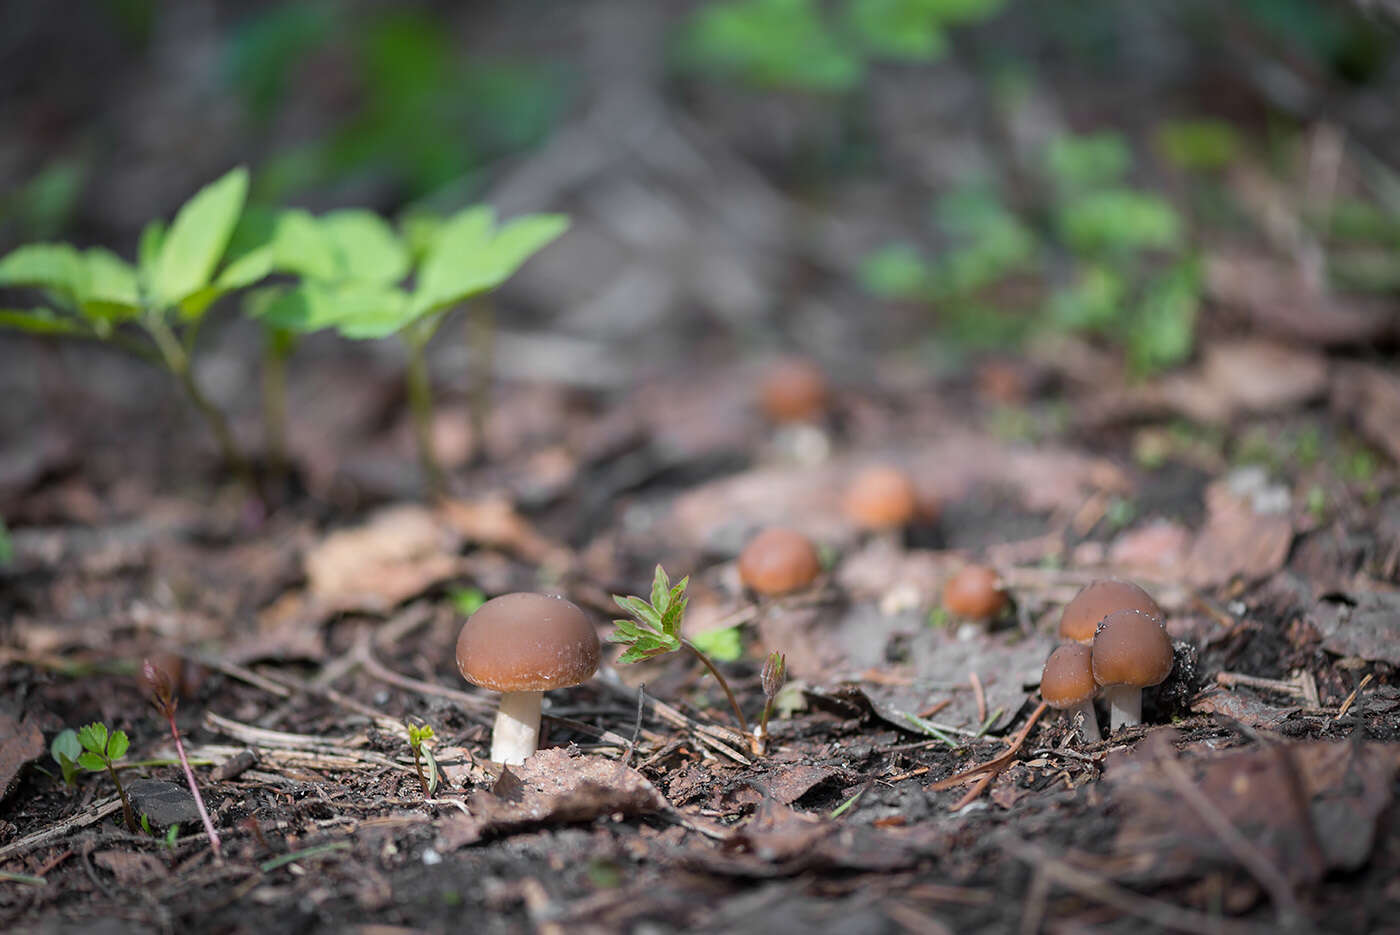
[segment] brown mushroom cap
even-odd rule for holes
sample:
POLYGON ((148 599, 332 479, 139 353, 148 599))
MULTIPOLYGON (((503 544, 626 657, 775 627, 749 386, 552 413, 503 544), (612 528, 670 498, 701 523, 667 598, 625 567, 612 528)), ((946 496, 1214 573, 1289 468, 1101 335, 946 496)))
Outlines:
POLYGON ((918 513, 918 500, 914 484, 906 472, 896 467, 881 465, 868 468, 857 475, 848 487, 844 503, 846 513, 861 527, 873 530, 898 528, 909 524, 918 513))
POLYGON ((479 686, 503 693, 547 690, 579 684, 595 674, 600 659, 600 644, 594 627, 580 608, 564 598, 532 593, 511 593, 486 601, 464 624, 455 648, 458 667, 464 679, 479 686))
POLYGON ((959 570, 943 587, 943 604, 948 611, 958 616, 980 620, 989 620, 1000 614, 1007 604, 1006 594, 1001 590, 1000 577, 994 569, 977 565, 968 565, 959 570))
POLYGON ((1085 643, 1094 640, 1096 627, 1105 617, 1116 611, 1133 609, 1161 621, 1164 615, 1159 605, 1142 588, 1130 582, 1114 579, 1099 579, 1084 587, 1064 608, 1059 627, 1060 638, 1085 643))
POLYGON ((1157 617, 1135 610, 1118 610, 1106 616, 1098 626, 1092 646, 1092 664, 1094 679, 1101 686, 1123 685, 1144 688, 1160 684, 1171 671, 1174 659, 1172 642, 1157 617))
POLYGON ((1052 707, 1060 710, 1077 707, 1092 698, 1097 690, 1092 670, 1092 652, 1090 647, 1077 643, 1068 643, 1060 646, 1052 653, 1045 664, 1040 685, 1041 694, 1046 703, 1052 707))
POLYGON ((785 528, 768 528, 752 539, 738 557, 738 570, 743 584, 757 593, 773 596, 801 589, 811 584, 821 572, 820 559, 816 548, 810 539, 801 533, 785 528))
POLYGON ((826 407, 828 394, 825 374, 815 363, 804 359, 795 358, 776 362, 762 382, 760 397, 763 411, 772 421, 780 423, 810 421, 819 417, 826 407))

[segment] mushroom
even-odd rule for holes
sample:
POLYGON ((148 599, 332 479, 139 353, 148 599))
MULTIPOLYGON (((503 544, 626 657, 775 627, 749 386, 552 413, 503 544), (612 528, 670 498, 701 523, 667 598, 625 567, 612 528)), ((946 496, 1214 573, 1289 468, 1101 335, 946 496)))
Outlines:
POLYGON ((1135 610, 1161 621, 1164 617, 1163 611, 1145 590, 1130 582, 1116 579, 1098 579, 1085 586, 1064 608, 1059 627, 1059 633, 1062 639, 1088 644, 1093 642, 1097 625, 1112 612, 1123 610, 1135 610))
POLYGON ((491 760, 517 766, 537 750, 543 691, 581 684, 595 673, 600 659, 600 644, 594 627, 579 607, 563 598, 533 593, 510 593, 487 601, 464 623, 455 648, 459 671, 468 682, 502 694, 493 729, 491 760))
POLYGON ((1050 707, 1082 716, 1082 732, 1086 741, 1097 742, 1101 739, 1093 704, 1093 698, 1097 689, 1094 679, 1092 664, 1092 652, 1089 646, 1077 643, 1069 643, 1060 646, 1051 654, 1044 666, 1040 687, 1043 699, 1050 707))
POLYGON ((979 565, 968 565, 960 569, 943 587, 943 605, 951 614, 975 620, 990 621, 1001 613, 1007 602, 1000 577, 994 569, 979 565))
POLYGON ((860 527, 873 531, 898 529, 912 523, 919 511, 919 504, 914 484, 906 472, 893 466, 877 465, 865 469, 854 478, 847 490, 844 502, 845 513, 860 527))
POLYGON ((808 422, 817 420, 826 409, 828 393, 825 375, 815 363, 801 358, 792 358, 775 363, 763 381, 760 393, 761 407, 769 419, 777 423, 808 422))
POLYGON ((1098 625, 1092 644, 1092 668, 1095 682, 1102 687, 1104 696, 1110 705, 1110 730, 1121 725, 1135 725, 1141 722, 1141 689, 1160 684, 1172 670, 1174 656, 1171 641, 1158 618, 1138 610, 1126 609, 1108 614, 1098 625))
POLYGON ((787 528, 774 527, 765 530, 752 539, 745 547, 738 558, 738 571, 743 585, 764 596, 776 596, 805 588, 813 582, 821 572, 821 563, 815 546, 809 538, 801 533, 787 528))

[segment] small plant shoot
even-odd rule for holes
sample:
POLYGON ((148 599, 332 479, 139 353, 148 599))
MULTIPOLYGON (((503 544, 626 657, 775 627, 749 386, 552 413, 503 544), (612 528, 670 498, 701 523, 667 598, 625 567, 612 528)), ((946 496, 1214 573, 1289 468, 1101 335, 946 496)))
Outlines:
POLYGON ((79 767, 78 760, 84 750, 76 732, 71 729, 65 729, 56 736, 50 746, 51 757, 59 767, 64 784, 69 789, 76 788, 76 777, 79 767))
POLYGON ((125 732, 120 730, 110 732, 103 722, 94 722, 79 729, 75 735, 83 751, 77 758, 77 765, 89 772, 106 772, 113 782, 120 798, 125 822, 128 830, 135 832, 138 828, 128 797, 116 771, 116 763, 125 758, 129 745, 129 740, 125 732))
POLYGON ((187 756, 175 718, 178 701, 172 675, 166 668, 154 664, 149 658, 143 661, 142 678, 149 700, 166 721, 176 748, 176 752, 209 840, 216 861, 222 862, 221 839, 210 818, 187 756))
POLYGON ((621 664, 634 663, 684 649, 697 658, 716 679, 727 696, 736 719, 744 734, 748 733, 747 722, 729 685, 712 661, 701 649, 681 636, 680 628, 688 598, 685 593, 689 579, 684 578, 673 586, 663 567, 658 564, 655 570, 650 602, 639 596, 614 596, 615 603, 630 615, 631 620, 613 620, 615 630, 607 640, 627 647, 617 661, 621 664))
POLYGON ((435 733, 431 725, 421 725, 407 724, 408 740, 414 758, 415 768, 424 797, 429 797, 436 791, 440 778, 439 767, 431 747, 426 742, 434 738, 435 733))

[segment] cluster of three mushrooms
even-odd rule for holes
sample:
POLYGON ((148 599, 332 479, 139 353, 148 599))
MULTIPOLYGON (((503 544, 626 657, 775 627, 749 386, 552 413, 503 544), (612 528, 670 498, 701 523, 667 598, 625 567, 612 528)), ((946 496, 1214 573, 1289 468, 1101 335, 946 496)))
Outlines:
POLYGON ((1172 644, 1163 626, 1164 616, 1160 606, 1142 589, 1132 583, 1110 579, 1091 582, 1065 607, 1060 624, 1060 637, 1070 641, 1056 649, 1046 662, 1041 681, 1041 695, 1049 706, 1082 715, 1084 736, 1090 743, 1101 739, 1092 701, 1100 690, 1110 706, 1110 729, 1140 723, 1142 689, 1160 684, 1171 671, 1174 658, 1172 644))

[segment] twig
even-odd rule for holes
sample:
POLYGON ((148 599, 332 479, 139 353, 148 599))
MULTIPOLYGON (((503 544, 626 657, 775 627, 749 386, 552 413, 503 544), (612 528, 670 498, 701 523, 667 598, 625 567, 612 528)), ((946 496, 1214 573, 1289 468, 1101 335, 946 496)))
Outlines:
POLYGON ((66 836, 75 829, 82 828, 97 822, 119 810, 121 806, 120 800, 114 797, 93 805, 86 811, 64 819, 49 828, 38 831, 10 843, 0 848, 0 861, 66 836))
MULTIPOLYGON (((1287 929, 1304 916, 1293 894, 1291 884, 1265 854, 1239 832, 1229 819, 1191 779, 1179 761, 1169 754, 1159 756, 1159 764, 1180 795, 1188 802, 1230 853, 1260 884, 1269 895, 1278 915, 1280 926, 1287 929)), ((1300 820, 1310 820, 1304 815, 1300 820)))
POLYGON ((974 670, 969 673, 969 681, 973 690, 977 707, 977 722, 982 725, 987 719, 987 707, 985 694, 983 686, 979 676, 974 670))
POLYGON ((624 768, 630 765, 631 760, 635 752, 641 729, 646 697, 645 690, 645 683, 641 683, 638 688, 638 697, 635 723, 633 732, 624 756, 621 762, 624 768))
POLYGON ((1006 838, 1001 843, 1002 848, 1016 858, 1030 865, 1057 884, 1085 898, 1095 900, 1128 916, 1146 920, 1161 928, 1194 933, 1212 933, 1216 935, 1264 935, 1275 931, 1273 927, 1255 926, 1235 922, 1173 905, 1130 890, 1050 856, 1040 848, 1014 838, 1006 838))
POLYGON ((1352 706, 1360 693, 1371 681, 1373 677, 1372 673, 1367 673, 1353 691, 1349 694, 1339 708, 1338 713, 1333 720, 1339 721, 1345 716, 1352 706))
POLYGON ((494 705, 487 698, 427 682, 397 673, 383 666, 374 656, 367 638, 356 644, 355 655, 365 673, 378 680, 412 692, 449 699, 473 712, 490 712, 494 705))
POLYGON ((1216 682, 1223 687, 1232 687, 1237 685, 1301 697, 1304 693, 1303 688, 1296 679, 1280 680, 1249 675, 1223 671, 1216 674, 1216 682))
POLYGON ((1027 722, 1012 740, 1004 753, 984 763, 958 773, 927 787, 930 791, 941 791, 976 779, 977 783, 966 796, 949 809, 956 812, 974 801, 987 787, 995 776, 1012 763, 1025 741, 1030 731, 1048 708, 1047 704, 1042 701, 1030 716, 1027 722))

